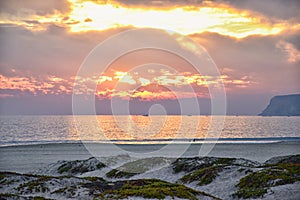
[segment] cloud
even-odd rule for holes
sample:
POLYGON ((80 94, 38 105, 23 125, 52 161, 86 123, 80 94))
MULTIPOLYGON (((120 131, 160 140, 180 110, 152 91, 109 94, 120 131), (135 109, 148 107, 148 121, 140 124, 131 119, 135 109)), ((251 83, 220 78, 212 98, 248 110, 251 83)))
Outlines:
POLYGON ((24 73, 28 71, 34 75, 45 74, 63 77, 68 77, 75 76, 83 60, 94 47, 109 36, 123 30, 124 29, 115 30, 111 30, 100 32, 93 32, 72 34, 64 30, 65 29, 54 24, 48 24, 46 30, 39 32, 33 32, 21 26, 7 26, 0 25, 0 72, 5 75, 9 75, 12 68, 22 70, 24 73))
POLYGON ((49 0, 45 1, 35 0, 28 0, 24 1, 20 0, 11 0, 7 1, 0 1, 0 10, 1 16, 9 15, 8 17, 14 16, 27 17, 33 15, 39 15, 41 16, 53 14, 57 12, 64 13, 68 12, 70 8, 68 1, 64 0, 49 0))
POLYGON ((139 83, 143 86, 150 84, 150 81, 148 79, 142 78, 138 78, 139 83))
MULTIPOLYGON (((133 52, 116 60, 100 78, 97 74, 89 79, 83 80, 78 92, 85 94, 95 92, 88 90, 88 84, 99 82, 96 93, 98 98, 104 101, 113 97, 121 98, 127 98, 134 94, 133 101, 148 100, 155 97, 158 102, 161 95, 164 100, 172 97, 171 92, 166 90, 154 90, 148 85, 155 84, 170 88, 185 98, 191 97, 193 93, 186 89, 191 85, 198 97, 209 97, 206 84, 213 84, 223 80, 226 88, 227 95, 231 97, 231 110, 243 110, 247 113, 251 113, 263 107, 258 99, 265 103, 275 94, 296 93, 300 92, 299 83, 299 52, 300 46, 299 27, 299 1, 232 1, 142 1, 126 0, 114 1, 110 4, 105 1, 93 1, 107 9, 100 18, 97 9, 79 9, 81 5, 95 4, 84 1, 38 1, 30 0, 26 2, 13 0, 11 1, 1 1, 0 10, 1 23, 0 28, 0 47, 1 100, 6 99, 13 100, 20 97, 25 99, 30 94, 37 100, 47 101, 40 97, 49 96, 52 100, 57 98, 58 106, 62 96, 72 94, 74 78, 83 60, 96 45, 116 33, 126 30, 133 26, 139 27, 148 26, 163 28, 170 27, 190 36, 201 45, 205 47, 218 67, 221 73, 221 77, 206 77, 196 73, 187 62, 165 52, 143 51, 133 52), (136 71, 129 71, 135 66, 139 66, 146 63, 159 63, 168 66, 176 71, 161 71, 148 65, 136 71), (127 73, 124 79, 115 77, 115 71, 127 73), (238 100, 245 102, 242 109, 238 105, 238 100), (204 14, 194 17, 200 10, 204 14), (119 87, 115 88, 115 83, 120 80, 119 87), (180 14, 184 17, 172 18, 180 14), (156 20, 152 20, 152 16, 158 16, 156 20), (118 14, 125 17, 122 21, 118 14), (83 13, 76 13, 77 8, 83 13), (216 12, 210 15, 213 8, 216 12), (144 20, 143 16, 151 16, 144 20), (138 71, 138 75, 133 74, 138 71), (109 20, 112 15, 112 21, 109 20)), ((113 52, 116 47, 112 47, 109 51, 113 52)), ((125 45, 131 45, 125 41, 125 45)), ((32 109, 36 106, 31 104, 32 109)))
POLYGON ((288 62, 295 63, 299 61, 300 59, 300 51, 292 44, 282 40, 280 40, 276 45, 276 47, 280 49, 285 53, 286 53, 287 59, 288 62))
MULTIPOLYGON (((177 31, 182 34, 187 34, 200 33, 208 31, 213 32, 217 32, 224 35, 229 35, 233 37, 242 38, 252 35, 258 34, 263 35, 270 35, 277 34, 286 29, 294 25, 286 23, 283 25, 282 21, 270 20, 266 17, 262 15, 256 15, 246 10, 240 10, 221 3, 202 3, 192 7, 186 2, 181 1, 173 2, 174 7, 168 9, 164 9, 158 6, 153 8, 148 4, 158 5, 158 1, 152 1, 143 5, 134 1, 125 1, 125 4, 114 1, 107 3, 91 1, 85 2, 73 2, 71 11, 69 14, 70 18, 76 21, 85 22, 88 17, 90 23, 79 23, 69 26, 71 32, 75 32, 95 30, 105 30, 110 28, 125 27, 131 26, 136 27, 143 28, 147 27, 158 28, 177 31), (127 5, 135 5, 133 7, 127 5)), ((161 3, 164 5, 172 5, 169 1, 161 3)))
POLYGON ((299 83, 299 64, 296 62, 287 62, 287 53, 275 47, 280 40, 292 42, 296 42, 296 43, 292 43, 295 48, 297 44, 297 36, 299 37, 299 33, 294 33, 291 35, 265 36, 254 36, 239 40, 233 38, 211 33, 202 33, 204 34, 192 35, 191 37, 204 46, 218 67, 221 73, 228 75, 231 79, 235 79, 237 80, 244 76, 248 76, 253 84, 250 84, 247 89, 233 90, 237 93, 242 93, 247 92, 248 94, 265 93, 272 95, 291 93, 296 93, 300 92, 299 83), (290 77, 287 79, 283 80, 282 77, 290 77))
POLYGON ((282 19, 286 20, 287 19, 295 20, 299 21, 300 17, 299 9, 300 7, 300 2, 297 0, 290 0, 286 1, 278 0, 246 0, 242 1, 240 0, 227 0, 228 4, 240 9, 250 10, 264 15, 273 18, 282 19))
POLYGON ((89 18, 87 18, 83 21, 86 22, 92 22, 93 20, 89 18))
MULTIPOLYGON (((288 19, 278 19, 274 18, 270 19, 262 13, 258 13, 245 9, 240 9, 239 7, 226 2, 216 1, 212 2, 208 1, 201 1, 200 3, 180 1, 172 2, 174 1, 151 1, 142 3, 135 1, 121 1, 123 2, 111 1, 107 2, 101 1, 76 1, 70 0, 70 4, 67 5, 68 11, 63 12, 62 6, 53 0, 52 5, 44 9, 45 4, 51 4, 47 1, 30 7, 30 9, 22 9, 30 12, 21 15, 28 16, 22 18, 18 12, 9 15, 4 13, 2 17, 2 23, 11 23, 23 26, 33 31, 40 31, 45 30, 45 26, 50 23, 66 28, 68 31, 76 33, 84 31, 101 31, 113 28, 128 27, 134 27, 143 28, 148 27, 164 29, 176 31, 184 35, 197 33, 210 32, 216 32, 220 34, 238 38, 244 38, 253 35, 275 35, 287 30, 299 29, 297 21, 288 19), (41 12, 37 14, 38 10, 44 10, 55 10, 52 12, 41 12)), ((7 11, 9 9, 9 3, 5 3, 7 11)), ((13 7, 16 0, 13 0, 10 7, 13 7)), ((25 6, 20 3, 20 7, 25 6)))
MULTIPOLYGON (((128 7, 136 8, 140 7, 144 7, 160 9, 169 9, 180 6, 190 6, 203 5, 207 3, 209 1, 203 0, 197 0, 199 1, 191 0, 110 0, 109 3, 117 4, 128 7)), ((104 4, 108 3, 107 1, 103 0, 88 0, 88 1, 99 4, 104 4)))
POLYGON ((25 77, 21 70, 12 69, 10 76, 0 75, 0 89, 3 98, 7 97, 11 97, 15 94, 18 96, 26 95, 29 93, 35 95, 41 94, 62 95, 75 93, 77 94, 88 95, 95 94, 100 99, 109 99, 113 97, 118 97, 126 99, 135 98, 146 100, 169 99, 199 97, 208 97, 209 95, 207 89, 207 85, 217 85, 223 82, 228 90, 233 90, 240 87, 246 88, 252 85, 252 81, 249 77, 245 76, 238 79, 231 79, 227 74, 220 77, 202 76, 189 73, 189 75, 181 75, 173 74, 169 71, 161 69, 162 75, 158 76, 154 76, 150 79, 143 78, 146 73, 141 73, 137 76, 134 76, 127 72, 122 72, 116 71, 112 77, 105 75, 100 76, 94 75, 90 77, 79 77, 81 76, 65 78, 51 75, 36 75, 28 73, 25 77), (94 84, 98 85, 96 91, 92 90, 94 84), (16 91, 19 93, 12 93, 6 91, 16 91), (74 85, 75 78, 77 83, 74 85))
MULTIPOLYGON (((162 0, 164 1, 156 0, 149 1, 147 0, 114 0, 113 2, 123 5, 131 7, 147 7, 161 9, 165 9, 169 8, 169 9, 180 6, 188 6, 192 9, 194 7, 198 7, 211 5, 216 6, 220 5, 225 6, 234 7, 238 9, 246 10, 258 13, 265 16, 274 18, 283 19, 294 19, 299 21, 299 12, 300 2, 297 0, 290 0, 286 1, 278 0, 242 0, 244 1, 238 0, 225 0, 227 1, 219 0, 210 0, 212 1, 204 0, 162 0)), ((97 1, 100 3, 106 3, 106 1, 97 1)))
MULTIPOLYGON (((296 55, 298 51, 291 51, 293 48, 297 50, 297 37, 298 33, 292 35, 272 37, 262 36, 255 36, 241 40, 212 33, 193 34, 191 37, 205 47, 223 74, 228 75, 231 80, 239 80, 245 76, 251 77, 251 83, 246 87, 248 91, 255 90, 276 91, 282 93, 288 88, 292 92, 298 91, 296 86, 298 73, 293 66, 297 66, 297 62, 286 62, 287 56, 296 55), (281 47, 294 47, 289 49, 290 54, 285 51, 280 51, 277 47, 280 40, 289 42, 292 45, 284 46, 281 42, 281 47), (290 78, 278 86, 277 84, 281 79, 283 73, 290 78), (227 72, 221 70, 228 67, 233 72, 227 72), (289 70, 283 71, 284 66, 290 66, 289 70), (264 77, 268 73, 268 80, 264 77)), ((1 74, 8 77, 13 76, 11 69, 21 70, 24 74, 29 73, 36 77, 39 75, 50 75, 68 80, 71 77, 75 76, 83 60, 92 48, 112 34, 122 31, 124 29, 117 29, 101 32, 87 32, 72 34, 63 30, 53 25, 46 31, 34 33, 19 26, 15 27, 0 27, 0 46, 6 48, 0 48, 0 58, 1 74), (54 32, 53 29, 59 29, 54 32)), ((130 70, 130 66, 136 66, 147 63, 160 63, 171 67, 180 73, 176 76, 168 76, 168 72, 163 72, 148 66, 146 68, 149 72, 140 77, 135 77, 134 74, 130 74, 136 83, 140 83, 139 78, 143 78, 153 82, 152 77, 156 77, 162 81, 163 80, 171 85, 172 82, 183 85, 187 82, 193 84, 198 81, 201 86, 201 78, 191 77, 183 73, 190 72, 195 73, 189 64, 175 57, 164 52, 142 51, 135 52, 119 59, 109 67, 112 69, 125 72, 130 70)), ((112 85, 106 82, 104 86, 111 89, 112 85)), ((108 73, 107 76, 113 78, 113 74, 108 73)), ((239 92, 242 90, 230 90, 239 92)), ((232 83, 226 82, 233 87, 232 83)), ((238 82, 234 82, 236 87, 238 82)), ((127 89, 123 85, 122 89, 127 89)), ((140 71, 144 71, 142 67, 140 71)))
POLYGON ((13 74, 8 77, 0 74, 0 83, 1 97, 23 96, 29 94, 29 93, 34 95, 41 94, 61 95, 62 94, 71 94, 72 92, 73 84, 71 80, 66 80, 59 77, 51 76, 41 75, 37 77, 30 75, 25 76, 20 70, 13 70, 13 74))
POLYGON ((116 73, 115 71, 115 75, 114 78, 118 80, 121 83, 126 83, 132 85, 136 84, 136 82, 130 74, 126 72, 117 71, 116 73))

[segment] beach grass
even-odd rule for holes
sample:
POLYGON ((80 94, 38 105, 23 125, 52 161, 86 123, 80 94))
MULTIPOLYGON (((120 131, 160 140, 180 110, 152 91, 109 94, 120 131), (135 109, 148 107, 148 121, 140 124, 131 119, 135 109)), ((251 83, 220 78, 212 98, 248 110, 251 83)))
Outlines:
POLYGON ((256 198, 261 197, 269 191, 267 190, 271 187, 288 184, 291 184, 297 181, 300 181, 300 164, 281 163, 273 165, 266 165, 265 168, 256 172, 253 172, 242 178, 237 185, 239 189, 233 196, 241 198, 256 198))
POLYGON ((203 192, 197 191, 187 187, 181 184, 175 184, 155 179, 141 179, 139 180, 131 180, 126 182, 120 189, 114 190, 109 190, 101 194, 100 198, 108 198, 119 199, 128 198, 134 196, 138 197, 142 197, 146 199, 164 199, 168 196, 174 198, 179 198, 193 200, 197 200, 199 195, 212 197, 216 199, 219 199, 203 192))

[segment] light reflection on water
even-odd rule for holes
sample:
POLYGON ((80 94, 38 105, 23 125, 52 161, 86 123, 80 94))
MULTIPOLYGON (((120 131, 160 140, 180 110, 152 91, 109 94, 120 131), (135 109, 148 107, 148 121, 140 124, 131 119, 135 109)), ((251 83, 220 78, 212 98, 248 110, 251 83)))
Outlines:
MULTIPOLYGON (((86 140, 89 141, 114 140, 152 140, 171 139, 182 139, 205 138, 208 131, 211 119, 210 116, 112 116, 97 116, 96 124, 93 116, 76 116, 77 128, 72 116, 0 116, 0 129, 1 145, 12 144, 22 142, 26 143, 43 141, 46 142, 72 141, 86 140), (84 134, 79 135, 76 128, 84 134), (193 131, 198 127, 197 132, 193 131)), ((271 117, 249 116, 226 116, 224 126, 220 138, 258 138, 291 137, 300 137, 300 117, 271 117)))

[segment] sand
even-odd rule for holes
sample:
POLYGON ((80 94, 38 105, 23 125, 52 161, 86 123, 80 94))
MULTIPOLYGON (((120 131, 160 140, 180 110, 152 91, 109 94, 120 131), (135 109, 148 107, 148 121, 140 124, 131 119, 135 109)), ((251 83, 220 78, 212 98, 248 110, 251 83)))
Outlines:
MULTIPOLYGON (((40 169, 60 160, 80 160, 89 158, 93 156, 85 147, 82 143, 65 143, 63 144, 46 144, 34 145, 12 146, 0 147, 0 171, 12 171, 21 173, 30 172, 40 169)), ((272 157, 297 154, 300 154, 300 142, 280 142, 278 143, 238 144, 216 144, 211 152, 206 156, 243 158, 248 159, 253 161, 264 162, 272 157)), ((129 152, 150 152, 161 148, 165 145, 146 144, 132 145, 127 144, 119 145, 117 146, 123 151, 115 151, 111 145, 105 144, 90 144, 88 148, 97 152, 101 152, 101 156, 116 156, 121 154, 125 154, 129 152)), ((195 156, 199 156, 199 149, 202 144, 192 144, 183 156, 188 157, 195 156)), ((175 144, 172 149, 181 149, 182 144, 175 144)), ((174 152, 169 152, 169 157, 174 157, 174 152)), ((159 153, 155 156, 160 156, 159 153)))
MULTIPOLYGON (((120 184, 125 181, 138 181, 146 179, 159 179, 162 181, 166 181, 171 184, 181 183, 188 187, 225 200, 231 200, 238 189, 237 185, 241 179, 250 173, 265 169, 262 163, 273 157, 300 154, 300 142, 278 142, 280 143, 232 144, 216 144, 210 153, 204 158, 192 158, 199 156, 199 150, 202 144, 192 144, 181 157, 192 157, 176 160, 173 157, 186 145, 180 144, 175 144, 161 156, 157 150, 165 146, 161 144, 139 144, 132 145, 126 144, 115 146, 104 144, 89 144, 87 150, 84 144, 78 143, 49 144, 14 146, 0 147, 0 168, 2 179, 2 183, 6 186, 1 188, 0 195, 9 195, 9 199, 15 199, 10 195, 31 196, 41 196, 54 199, 92 199, 104 188, 120 184), (182 167, 178 172, 174 172, 174 167, 181 166, 182 163, 193 171, 192 167, 199 166, 208 162, 211 168, 212 162, 220 159, 213 157, 222 157, 243 158, 241 159, 234 159, 230 164, 222 166, 222 169, 211 183, 199 185, 197 181, 189 182, 182 182, 182 178, 192 171, 184 171, 182 167), (138 172, 137 174, 128 177, 108 176, 113 169, 106 162, 114 164, 113 168, 126 172, 138 172), (100 159, 92 158, 94 155, 90 152, 99 153, 100 159), (149 158, 152 154, 148 152, 157 152, 157 157, 149 158), (130 156, 133 151, 139 158, 130 156), (100 178, 105 178, 104 182, 99 181, 100 178), (93 187, 98 184, 100 184, 98 189, 93 187), (34 191, 30 189, 29 185, 35 188, 34 191), (171 158, 165 158, 167 154, 171 158), (86 178, 93 177, 93 180, 86 178), (144 156, 148 158, 141 159, 144 156)), ((294 183, 270 187, 261 199, 299 199, 299 191, 300 181, 294 183)), ((202 195, 198 199, 214 199, 213 197, 202 195)), ((139 196, 131 196, 130 199, 144 199, 139 196)), ((280 159, 273 158, 272 161, 280 159)), ((227 159, 223 159, 225 164, 227 159)), ((168 195, 167 199, 172 198, 168 195)))

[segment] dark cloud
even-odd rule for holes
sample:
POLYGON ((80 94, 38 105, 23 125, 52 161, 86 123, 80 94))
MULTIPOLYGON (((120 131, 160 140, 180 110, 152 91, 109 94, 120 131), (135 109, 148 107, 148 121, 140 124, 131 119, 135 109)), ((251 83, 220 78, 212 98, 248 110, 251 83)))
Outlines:
MULTIPOLYGON (((163 8, 166 7, 185 6, 201 5, 206 0, 116 0, 112 2, 117 2, 124 5, 129 6, 146 6, 155 7, 159 8, 159 7, 163 8)), ((110 1, 102 1, 92 0, 90 1, 97 2, 103 4, 103 3, 107 3, 110 1)))
MULTIPOLYGON (((146 0, 118 0, 114 2, 118 2, 126 6, 138 7, 139 6, 145 6, 158 8, 166 8, 168 7, 173 8, 177 6, 196 6, 194 7, 205 5, 209 5, 208 2, 214 3, 211 5, 218 4, 222 4, 231 6, 240 9, 253 11, 261 14, 271 18, 285 19, 292 19, 299 22, 300 14, 299 10, 300 8, 300 0, 288 0, 284 1, 280 0, 242 0, 244 1, 238 0, 213 0, 211 1, 199 0, 154 0, 150 1, 146 0)), ((105 3, 109 1, 93 1, 96 2, 105 3)))
POLYGON ((239 0, 228 0, 227 3, 235 7, 240 9, 251 10, 273 18, 286 19, 293 19, 299 21, 300 13, 299 11, 300 7, 300 1, 298 0, 284 0, 286 1, 278 0, 247 0, 243 1, 239 0))
POLYGON ((66 28, 62 26, 59 26, 55 24, 51 24, 47 25, 47 30, 46 32, 51 35, 58 35, 62 34, 66 32, 66 28))
POLYGON ((65 28, 54 24, 46 24, 46 31, 32 32, 21 26, 8 26, 10 25, 0 26, 0 47, 1 72, 9 73, 11 69, 29 70, 36 74, 47 74, 68 77, 75 76, 80 65, 89 52, 98 44, 112 34, 122 30, 111 30, 100 32, 93 32, 72 34, 67 32, 65 28))
POLYGON ((271 96, 275 94, 296 93, 300 92, 299 75, 300 75, 299 62, 292 63, 288 61, 287 54, 278 47, 277 43, 282 40, 291 41, 293 40, 289 38, 295 38, 295 35, 291 35, 285 36, 281 35, 275 36, 254 36, 239 40, 214 33, 206 33, 192 36, 192 37, 205 47, 222 72, 234 77, 240 77, 245 76, 252 77, 252 80, 258 83, 250 87, 235 91, 237 93, 245 93, 252 94, 265 92, 271 96), (232 70, 225 72, 224 68, 228 68, 232 70), (284 80, 283 77, 289 77, 284 80))
MULTIPOLYGON (((239 40, 213 33, 204 33, 191 36, 206 48, 222 73, 238 79, 245 76, 258 83, 247 88, 242 88, 232 91, 228 91, 228 95, 229 113, 240 114, 258 114, 272 96, 277 94, 300 93, 299 82, 299 63, 288 63, 286 53, 275 46, 281 40, 291 43, 299 49, 299 33, 274 36, 254 36, 239 40)), ((75 75, 82 61, 93 48, 108 37, 125 29, 115 29, 99 32, 70 33, 63 27, 58 26, 54 24, 46 24, 46 30, 39 32, 32 32, 20 26, 6 24, 0 26, 0 64, 1 74, 8 76, 14 76, 12 69, 22 73, 19 75, 27 76, 26 71, 30 71, 30 75, 34 76, 45 75, 54 75, 67 79, 75 75)), ((71 108, 69 96, 67 100, 60 96, 52 96, 48 100, 46 95, 36 95, 24 98, 26 99, 9 97, 0 101, 0 107, 4 113, 9 113, 11 108, 15 108, 14 113, 19 109, 25 111, 22 113, 30 113, 30 107, 35 111, 31 111, 37 115, 40 108, 41 113, 54 112, 69 113, 71 108), (63 110, 62 106, 68 108, 63 110)), ((140 54, 128 55, 127 60, 120 58, 119 63, 120 70, 127 70, 120 64, 139 64, 143 61, 161 62, 178 68, 185 67, 184 62, 172 59, 171 55, 160 54, 153 57, 153 54, 145 54, 145 52, 140 52, 140 54)), ((168 107, 172 108, 171 102, 168 107)), ((107 104, 99 104, 103 106, 107 104)))
POLYGON ((300 52, 300 36, 299 38, 300 34, 300 30, 298 33, 299 34, 292 34, 288 36, 290 37, 285 38, 286 41, 293 44, 300 52))
POLYGON ((4 0, 0 1, 0 13, 3 14, 7 14, 17 16, 22 15, 20 16, 33 15, 31 14, 38 15, 45 15, 52 14, 58 11, 59 12, 64 13, 69 11, 70 7, 69 3, 65 0, 45 0, 47 1, 41 0, 25 0, 27 1, 19 0, 4 0))
POLYGON ((90 18, 87 18, 83 21, 86 22, 91 22, 94 21, 90 18))
POLYGON ((36 20, 24 20, 22 21, 28 24, 40 24, 40 22, 36 20))

